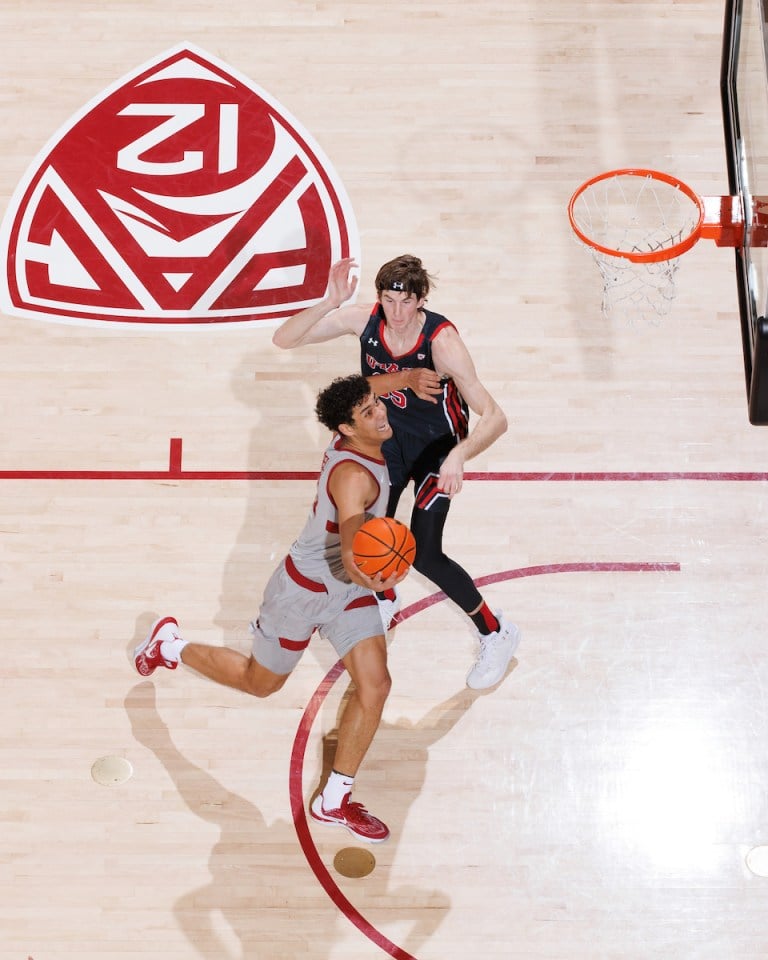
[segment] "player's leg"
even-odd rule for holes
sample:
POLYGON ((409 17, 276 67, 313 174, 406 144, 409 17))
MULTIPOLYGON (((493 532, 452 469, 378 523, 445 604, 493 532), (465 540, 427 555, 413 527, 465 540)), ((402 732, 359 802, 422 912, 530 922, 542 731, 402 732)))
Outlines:
POLYGON ((269 669, 257 661, 253 655, 247 656, 233 649, 197 643, 188 642, 181 636, 176 618, 164 617, 154 623, 145 641, 135 649, 135 666, 142 676, 150 676, 158 666, 175 670, 180 662, 216 682, 258 697, 266 697, 280 689, 284 685, 290 670, 280 673, 269 669))
POLYGON ((290 674, 290 670, 284 673, 276 673, 259 663, 254 655, 247 656, 232 649, 189 642, 182 650, 181 661, 190 668, 216 682, 260 698, 268 697, 282 688, 290 674))
POLYGON ((386 515, 394 518, 402 494, 410 482, 410 459, 408 455, 407 444, 403 444, 402 439, 396 433, 382 444, 382 453, 386 462, 390 481, 390 489, 386 515))
POLYGON ((180 662, 216 682, 258 697, 266 697, 281 689, 309 642, 314 626, 312 606, 320 603, 316 596, 294 582, 287 573, 283 563, 274 572, 267 585, 257 621, 251 625, 254 637, 251 656, 230 648, 189 642, 182 637, 175 617, 164 617, 154 623, 147 638, 134 652, 137 671, 144 676, 150 676, 157 667, 176 668, 180 662))
POLYGON ((519 630, 499 612, 492 611, 477 588, 472 578, 464 568, 446 554, 443 548, 443 531, 452 500, 438 489, 440 464, 454 444, 453 438, 446 438, 425 449, 414 462, 412 469, 415 487, 415 500, 410 523, 417 547, 414 568, 442 590, 471 620, 478 632, 479 650, 477 659, 467 677, 467 683, 471 688, 482 689, 495 685, 502 679, 519 642, 519 630))
POLYGON ((411 517, 410 524, 416 543, 416 553, 413 565, 416 570, 437 586, 468 615, 472 613, 483 605, 483 598, 467 571, 454 560, 447 556, 443 548, 443 534, 448 512, 449 500, 433 504, 433 509, 424 509, 414 506, 411 517))
MULTIPOLYGON (((312 817, 322 823, 342 825, 360 839, 370 842, 379 842, 388 838, 389 830, 381 820, 369 813, 362 804, 352 801, 352 791, 359 768, 374 738, 391 685, 387 662, 386 642, 381 630, 375 605, 347 608, 342 617, 326 625, 327 635, 340 655, 354 685, 339 723, 337 747, 331 773, 310 807, 312 817), (358 641, 353 638, 361 632, 374 634, 358 641)), ((359 594, 359 599, 365 599, 365 594, 359 594)))
MULTIPOLYGON (((441 463, 457 441, 451 436, 444 436, 426 447, 422 447, 413 458, 409 468, 414 484, 414 504, 410 524, 417 546, 413 567, 436 585, 469 616, 476 617, 479 610, 485 612, 483 599, 468 572, 454 560, 447 556, 443 548, 443 537, 444 527, 451 504, 451 498, 439 489, 438 482, 441 463)), ((474 625, 487 629, 480 618, 474 625)), ((490 627, 495 628, 498 624, 491 622, 490 627)))
POLYGON ((354 777, 357 773, 361 763, 370 746, 380 722, 383 708, 391 688, 391 680, 387 665, 385 636, 379 635, 362 641, 354 647, 342 660, 354 684, 354 689, 346 705, 339 724, 337 748, 333 767, 354 777))

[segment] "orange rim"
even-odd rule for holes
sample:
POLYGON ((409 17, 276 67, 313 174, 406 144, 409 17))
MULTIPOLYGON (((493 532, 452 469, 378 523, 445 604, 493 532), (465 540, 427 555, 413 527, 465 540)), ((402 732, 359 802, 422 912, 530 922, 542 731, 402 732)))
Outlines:
POLYGON ((623 258, 636 263, 653 263, 673 259, 688 251, 700 238, 705 212, 703 199, 685 183, 672 175, 653 170, 641 168, 622 168, 605 172, 590 179, 581 185, 574 193, 568 205, 568 215, 573 230, 582 242, 605 255, 623 258), (586 190, 597 183, 619 176, 630 176, 654 179, 679 189, 698 209, 698 218, 689 235, 671 246, 662 249, 641 253, 623 251, 601 245, 584 233, 575 220, 574 205, 586 190))

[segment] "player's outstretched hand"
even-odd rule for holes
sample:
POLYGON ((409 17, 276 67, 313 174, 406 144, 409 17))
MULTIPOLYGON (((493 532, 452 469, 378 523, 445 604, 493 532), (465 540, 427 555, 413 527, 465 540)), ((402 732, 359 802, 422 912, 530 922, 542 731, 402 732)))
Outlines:
POLYGON ((340 260, 333 264, 329 273, 329 280, 327 292, 327 297, 338 307, 351 298, 357 288, 358 276, 351 275, 351 271, 359 266, 352 257, 340 260))

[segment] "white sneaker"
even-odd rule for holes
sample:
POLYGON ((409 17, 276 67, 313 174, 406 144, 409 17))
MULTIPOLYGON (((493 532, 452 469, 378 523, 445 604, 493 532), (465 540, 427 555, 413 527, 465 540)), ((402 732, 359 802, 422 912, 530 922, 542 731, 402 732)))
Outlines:
POLYGON ((479 636, 480 650, 476 661, 466 679, 467 686, 473 689, 484 689, 494 686, 504 677, 511 659, 520 641, 520 631, 513 622, 505 620, 501 611, 494 611, 501 627, 497 632, 479 636))
POLYGON ((395 600, 380 599, 377 594, 376 597, 385 633, 387 632, 400 611, 402 603, 402 599, 397 586, 394 588, 395 600))

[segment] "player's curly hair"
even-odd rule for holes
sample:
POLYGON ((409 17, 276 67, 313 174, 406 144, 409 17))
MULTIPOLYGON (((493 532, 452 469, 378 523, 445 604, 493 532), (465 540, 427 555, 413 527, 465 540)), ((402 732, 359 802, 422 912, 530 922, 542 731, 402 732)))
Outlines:
POLYGON ((318 394, 315 408, 315 412, 319 421, 333 432, 338 432, 340 424, 351 424, 355 410, 371 393, 371 388, 366 378, 359 374, 354 374, 349 376, 336 378, 318 394))
POLYGON ((380 267, 375 280, 375 287, 378 294, 386 290, 402 291, 419 299, 425 299, 435 282, 434 278, 425 269, 421 259, 412 255, 406 254, 397 257, 380 267))

